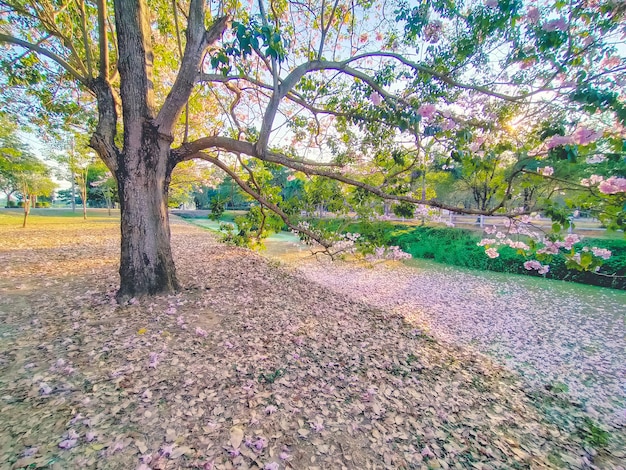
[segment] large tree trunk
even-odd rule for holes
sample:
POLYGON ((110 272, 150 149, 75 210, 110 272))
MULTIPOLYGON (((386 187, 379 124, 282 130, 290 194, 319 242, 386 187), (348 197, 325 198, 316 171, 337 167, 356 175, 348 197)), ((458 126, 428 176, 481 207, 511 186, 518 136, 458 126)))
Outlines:
POLYGON ((119 302, 137 296, 173 292, 179 289, 170 243, 170 231, 167 207, 167 196, 172 168, 167 167, 167 159, 163 157, 169 150, 169 144, 158 140, 158 136, 148 136, 144 135, 144 143, 139 148, 127 150, 116 173, 119 189, 121 216, 121 249, 119 302))

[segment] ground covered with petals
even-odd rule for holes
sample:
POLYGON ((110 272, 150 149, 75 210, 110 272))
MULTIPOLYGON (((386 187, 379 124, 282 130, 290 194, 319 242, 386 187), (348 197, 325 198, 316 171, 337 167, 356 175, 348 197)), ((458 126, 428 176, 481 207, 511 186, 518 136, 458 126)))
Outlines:
POLYGON ((29 229, 18 229, 19 218, 0 214, 0 468, 100 468, 104 469, 249 468, 281 469, 454 468, 619 468, 624 459, 620 428, 607 433, 575 406, 550 391, 531 394, 516 376, 475 351, 437 340, 407 316, 332 291, 251 252, 218 244, 210 233, 178 221, 173 224, 173 241, 179 276, 185 289, 176 295, 136 300, 120 307, 113 302, 117 278, 118 228, 114 220, 96 217, 86 222, 74 219, 33 218, 29 229))
POLYGON ((412 320, 428 333, 445 342, 467 346, 496 357, 498 361, 517 371, 534 389, 553 389, 573 400, 595 418, 610 426, 622 427, 626 425, 626 390, 624 382, 626 375, 626 293, 609 289, 564 282, 472 271, 417 261, 417 266, 387 263, 375 266, 365 263, 331 263, 309 257, 295 262, 297 273, 347 295, 412 320))

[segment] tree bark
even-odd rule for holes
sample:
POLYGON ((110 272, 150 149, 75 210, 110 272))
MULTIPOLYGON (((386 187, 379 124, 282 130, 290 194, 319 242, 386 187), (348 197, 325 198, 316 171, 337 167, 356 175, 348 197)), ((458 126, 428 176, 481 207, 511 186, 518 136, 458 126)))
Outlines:
POLYGON ((120 288, 117 295, 118 301, 122 302, 137 296, 174 292, 179 289, 174 262, 171 250, 169 220, 167 208, 167 197, 172 168, 165 157, 169 152, 169 142, 160 139, 158 135, 148 131, 144 133, 142 146, 136 147, 127 147, 127 152, 122 156, 116 175, 118 183, 121 213, 121 241, 120 288))

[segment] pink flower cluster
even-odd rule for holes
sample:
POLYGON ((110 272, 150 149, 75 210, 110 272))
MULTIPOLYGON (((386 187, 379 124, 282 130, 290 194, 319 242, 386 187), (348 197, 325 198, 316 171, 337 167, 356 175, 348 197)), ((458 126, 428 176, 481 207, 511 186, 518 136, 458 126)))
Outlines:
POLYGON ((581 185, 589 187, 590 186, 594 186, 600 183, 604 180, 603 176, 597 175, 591 175, 590 178, 586 178, 581 180, 581 185))
POLYGON ((549 270, 549 265, 542 265, 539 261, 533 260, 529 260, 531 261, 526 261, 524 264, 524 268, 527 270, 537 270, 539 274, 545 274, 550 271, 549 270))
POLYGON ((440 39, 443 26, 442 22, 439 20, 434 20, 424 27, 423 32, 423 36, 425 40, 432 44, 437 43, 440 39))
POLYGON ((529 7, 527 11, 526 16, 530 24, 536 24, 538 23, 540 18, 540 14, 539 10, 535 7, 529 7))
POLYGON ((612 255, 612 253, 610 250, 596 247, 592 247, 591 250, 594 255, 605 260, 609 259, 612 255))
POLYGON ((436 112, 436 108, 435 105, 426 103, 422 105, 418 108, 417 113, 421 116, 426 119, 430 119, 434 114, 436 112))
POLYGON ((552 242, 553 241, 545 241, 545 246, 536 252, 539 254, 558 254, 560 249, 563 248, 567 250, 571 250, 575 244, 580 242, 581 238, 576 234, 568 234, 564 240, 552 242))
POLYGON ((381 103, 383 99, 383 97, 377 92, 375 92, 370 95, 370 100, 375 106, 379 106, 381 103))
POLYGON ((552 168, 554 167, 546 166, 542 168, 538 168, 537 171, 540 174, 544 176, 552 176, 554 173, 554 169, 552 168))
POLYGON ((626 192, 626 178, 621 178, 613 176, 606 180, 601 182, 598 187, 600 191, 605 194, 613 194, 626 192))
POLYGON ((603 136, 603 131, 597 131, 584 127, 579 127, 573 134, 565 136, 557 135, 551 137, 546 143, 548 149, 565 145, 585 145, 594 142, 603 136))
POLYGON ((564 17, 560 17, 560 18, 548 21, 542 27, 543 30, 547 32, 558 31, 567 31, 568 27, 567 21, 564 17))
POLYGON ((488 257, 493 259, 499 257, 499 252, 494 248, 489 248, 485 250, 485 252, 488 257))
POLYGON ((602 163, 606 161, 606 157, 605 156, 600 154, 601 155, 595 155, 587 158, 586 161, 587 164, 595 164, 602 163))

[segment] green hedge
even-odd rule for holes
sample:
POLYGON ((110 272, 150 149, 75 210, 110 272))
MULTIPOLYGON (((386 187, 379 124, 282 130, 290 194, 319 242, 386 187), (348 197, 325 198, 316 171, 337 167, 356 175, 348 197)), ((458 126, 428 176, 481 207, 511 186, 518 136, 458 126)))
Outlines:
MULTIPOLYGON (((429 227, 414 227, 386 222, 347 223, 340 220, 317 221, 327 229, 337 229, 347 232, 358 232, 367 240, 377 245, 396 245, 416 258, 431 259, 441 263, 475 269, 535 276, 541 276, 535 271, 528 271, 523 266, 525 258, 509 247, 500 248, 500 257, 493 259, 487 257, 483 247, 476 246, 481 237, 472 231, 453 228, 429 227)), ((550 263, 550 270, 546 278, 570 281, 593 285, 626 290, 626 240, 618 240, 583 238, 582 246, 594 246, 611 250, 613 256, 603 264, 601 272, 613 274, 618 277, 605 276, 590 272, 566 269, 564 259, 560 257, 554 258, 550 263)))

